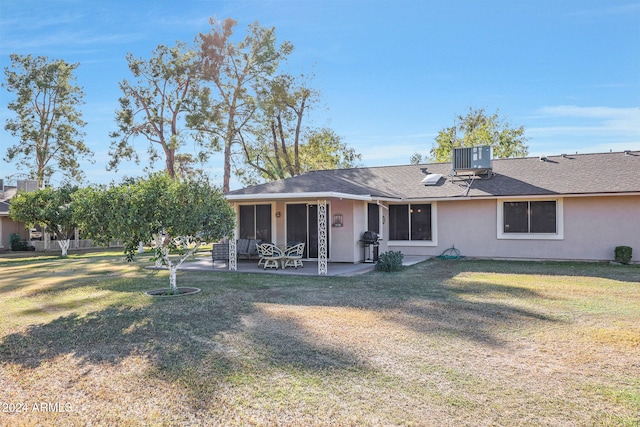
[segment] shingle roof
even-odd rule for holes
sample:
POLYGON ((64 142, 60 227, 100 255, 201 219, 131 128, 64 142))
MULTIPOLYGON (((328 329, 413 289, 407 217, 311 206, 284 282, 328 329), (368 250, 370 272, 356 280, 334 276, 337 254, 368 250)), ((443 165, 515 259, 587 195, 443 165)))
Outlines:
POLYGON ((6 186, 4 188, 0 193, 0 216, 8 216, 10 200, 16 193, 16 187, 6 186))
POLYGON ((640 151, 627 152, 549 156, 544 161, 537 157, 493 160, 493 173, 489 176, 483 175, 468 187, 470 180, 450 176, 452 164, 446 163, 360 168, 319 171, 312 172, 286 179, 249 187, 227 193, 229 199, 270 194, 331 193, 386 199, 435 199, 461 196, 476 197, 492 197, 624 193, 640 193, 640 151), (426 175, 432 173, 444 175, 435 186, 426 186, 420 182, 426 175))

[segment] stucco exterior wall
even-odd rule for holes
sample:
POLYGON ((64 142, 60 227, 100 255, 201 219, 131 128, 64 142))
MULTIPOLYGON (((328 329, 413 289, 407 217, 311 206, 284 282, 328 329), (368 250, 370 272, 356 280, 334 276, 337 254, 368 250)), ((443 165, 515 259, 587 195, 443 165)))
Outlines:
POLYGON ((498 239, 498 203, 494 200, 481 200, 439 201, 437 205, 437 231, 438 241, 436 246, 421 246, 415 241, 412 246, 390 242, 389 250, 401 250, 406 255, 423 255, 436 256, 454 245, 464 256, 487 258, 543 259, 556 260, 580 260, 601 261, 614 259, 614 247, 621 245, 631 246, 633 250, 633 261, 640 262, 640 196, 601 196, 597 197, 563 197, 563 213, 562 217, 563 235, 561 239, 498 239))
POLYGON ((28 239, 28 232, 22 223, 16 223, 10 218, 6 216, 2 216, 0 219, 0 250, 11 250, 10 241, 10 235, 14 233, 18 233, 22 239, 28 239))

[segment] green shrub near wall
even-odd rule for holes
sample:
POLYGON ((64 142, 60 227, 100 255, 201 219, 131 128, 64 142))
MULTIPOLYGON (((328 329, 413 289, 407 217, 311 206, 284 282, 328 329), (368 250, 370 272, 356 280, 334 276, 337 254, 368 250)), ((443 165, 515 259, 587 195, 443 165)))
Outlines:
POLYGON ((615 261, 624 264, 629 264, 632 257, 632 248, 628 246, 617 246, 615 249, 615 261))
POLYGON ((22 240, 20 239, 20 235, 16 233, 12 233, 11 235, 10 233, 10 246, 12 251, 34 251, 35 247, 28 245, 27 241, 22 240))
POLYGON ((403 254, 398 251, 390 251, 380 254, 377 262, 375 268, 378 271, 390 272, 399 271, 402 269, 403 254))

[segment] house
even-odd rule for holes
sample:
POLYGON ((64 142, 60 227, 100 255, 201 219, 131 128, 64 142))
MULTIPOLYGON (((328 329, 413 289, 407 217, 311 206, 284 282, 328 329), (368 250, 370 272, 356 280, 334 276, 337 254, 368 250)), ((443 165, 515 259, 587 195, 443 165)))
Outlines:
POLYGON ((5 186, 0 183, 0 251, 11 249, 10 242, 10 236, 15 233, 19 234, 22 240, 26 240, 29 236, 29 231, 25 229, 24 223, 14 222, 9 216, 9 210, 10 200, 16 193, 18 187, 12 186, 5 186))
POLYGON ((306 242, 305 259, 319 259, 319 274, 326 272, 326 261, 357 263, 370 259, 375 246, 361 242, 365 230, 379 234, 378 252, 399 251, 406 255, 437 256, 454 246, 464 255, 470 257, 502 259, 569 260, 605 261, 613 259, 615 246, 630 246, 634 249, 632 261, 637 262, 640 257, 640 150, 612 153, 584 154, 492 160, 480 168, 444 163, 316 171, 286 179, 228 192, 226 196, 237 212, 236 238, 253 238, 284 245, 293 241, 306 242))

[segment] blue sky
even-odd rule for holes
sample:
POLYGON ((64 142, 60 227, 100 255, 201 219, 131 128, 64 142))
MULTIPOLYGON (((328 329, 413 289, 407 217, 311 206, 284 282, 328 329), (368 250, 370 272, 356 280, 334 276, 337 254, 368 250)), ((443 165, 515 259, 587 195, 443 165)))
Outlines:
MULTIPOLYGON (((315 74, 314 86, 322 93, 322 103, 311 115, 313 125, 330 127, 362 155, 363 166, 407 164, 413 152, 428 153, 439 129, 453 125, 454 117, 472 108, 485 108, 489 114, 497 111, 514 126, 525 125, 530 155, 640 150, 640 1, 592 0, 488 0, 372 1, 358 0, 170 1, 0 0, 0 67, 8 67, 10 53, 41 55, 81 64, 75 76, 86 93, 83 114, 87 143, 95 153, 94 164, 82 163, 89 183, 117 181, 124 175, 142 175, 142 165, 124 164, 117 173, 105 171, 110 143, 108 132, 115 130, 114 114, 120 94, 118 82, 131 76, 124 57, 128 52, 147 59, 158 44, 173 45, 176 40, 191 42, 199 32, 210 32, 208 17, 237 19, 237 33, 243 36, 247 25, 258 20, 263 27, 275 27, 278 41, 290 40, 295 47, 286 70, 315 74)), ((0 92, 0 154, 4 158, 8 146, 16 143, 4 129, 10 95, 4 88, 0 92)), ((209 167, 214 182, 222 183, 222 155, 215 155, 209 167)), ((18 177, 16 168, 0 159, 0 177, 18 177)), ((147 148, 146 141, 136 140, 140 152, 147 148)), ((54 185, 62 179, 58 173, 52 180, 54 185)))

